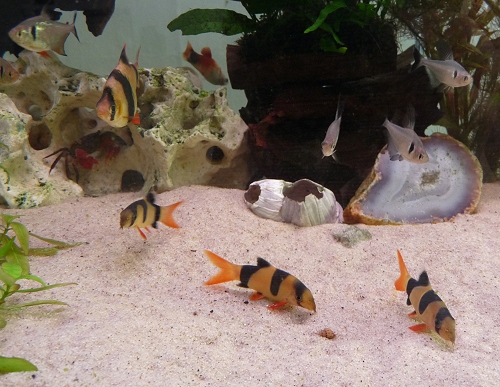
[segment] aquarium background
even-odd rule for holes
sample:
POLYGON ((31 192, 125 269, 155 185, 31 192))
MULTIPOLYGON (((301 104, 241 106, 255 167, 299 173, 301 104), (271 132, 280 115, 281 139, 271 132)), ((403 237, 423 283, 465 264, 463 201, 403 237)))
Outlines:
MULTIPOLYGON (((127 43, 127 53, 132 62, 138 49, 140 47, 139 67, 153 68, 192 66, 181 57, 189 39, 195 51, 200 52, 202 47, 210 47, 214 58, 227 75, 226 60, 226 44, 233 44, 239 35, 227 36, 221 34, 211 33, 200 34, 195 36, 182 36, 181 31, 170 32, 167 28, 167 24, 179 15, 193 8, 224 8, 233 10, 237 12, 246 13, 240 2, 222 0, 206 1, 200 0, 174 1, 148 0, 144 1, 124 0, 118 0, 115 4, 115 9, 102 34, 96 38, 89 32, 85 23, 85 18, 81 11, 77 17, 76 28, 80 39, 80 43, 72 36, 68 38, 65 45, 67 57, 59 56, 60 60, 68 66, 91 72, 104 77, 115 67, 123 45, 127 43)), ((243 90, 233 90, 228 83, 228 99, 231 107, 236 111, 247 103, 243 90)), ((65 12, 61 21, 72 21, 73 12, 65 12)), ((203 80, 203 87, 208 90, 214 90, 218 87, 203 80)))

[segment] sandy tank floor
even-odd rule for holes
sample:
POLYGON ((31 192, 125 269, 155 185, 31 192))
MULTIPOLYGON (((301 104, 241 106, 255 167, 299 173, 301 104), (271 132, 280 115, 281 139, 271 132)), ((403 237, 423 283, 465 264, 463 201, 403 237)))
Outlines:
POLYGON ((132 194, 119 194, 98 198, 76 198, 57 205, 29 210, 3 210, 7 213, 22 215, 21 221, 35 234, 66 241, 83 241, 88 243, 59 252, 55 257, 30 257, 32 273, 51 283, 76 281, 77 285, 30 295, 15 295, 9 302, 54 298, 69 303, 67 307, 47 306, 33 307, 7 316, 7 325, 0 333, 0 355, 27 358, 40 369, 35 372, 0 375, 0 386, 394 386, 408 384, 423 386, 492 386, 498 383, 500 340, 500 278, 500 184, 486 184, 477 214, 457 217, 455 222, 409 226, 359 226, 371 232, 373 238, 348 249, 334 240, 333 235, 349 227, 341 223, 305 228, 258 218, 245 207, 242 191, 196 186, 182 188, 156 196, 160 206, 184 200, 173 216, 182 228, 171 229, 161 225, 143 241, 135 229, 119 229, 119 211, 139 198, 132 194), (235 282, 206 287, 202 284, 219 270, 203 255, 205 248, 237 264, 255 264, 258 256, 299 278, 313 293, 317 308, 316 315, 299 307, 268 311, 269 300, 247 301, 251 291, 237 287, 235 282), (400 249, 410 273, 415 277, 427 269, 431 283, 456 319, 457 341, 453 350, 430 334, 416 334, 407 328, 415 323, 407 315, 413 308, 406 306, 406 294, 394 290, 394 280, 399 276, 396 249, 400 249), (332 341, 318 335, 317 331, 329 327, 337 336, 332 341))

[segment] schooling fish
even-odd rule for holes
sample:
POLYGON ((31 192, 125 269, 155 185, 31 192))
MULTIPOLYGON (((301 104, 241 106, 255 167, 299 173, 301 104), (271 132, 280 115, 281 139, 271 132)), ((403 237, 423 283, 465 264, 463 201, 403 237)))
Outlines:
POLYGON ((0 84, 4 84, 11 83, 15 82, 19 77, 19 72, 14 69, 10 62, 0 57, 0 84))
POLYGON ((257 266, 249 265, 239 265, 231 263, 219 256, 205 249, 205 253, 214 264, 221 269, 218 273, 207 281, 204 285, 211 285, 234 280, 240 280, 238 286, 255 290, 255 292, 251 295, 250 300, 258 300, 264 298, 276 302, 268 307, 274 309, 287 304, 298 306, 316 312, 316 308, 312 293, 304 284, 295 277, 282 270, 275 268, 262 258, 257 258, 257 266))
POLYGON ((338 102, 335 120, 331 123, 327 131, 324 141, 321 143, 323 156, 324 157, 332 156, 336 160, 335 154, 334 154, 339 135, 342 114, 344 106, 344 102, 338 102))
POLYGON ((425 66, 431 80, 431 85, 436 88, 442 84, 449 87, 460 87, 469 85, 473 80, 471 75, 457 62, 453 58, 453 54, 449 45, 440 40, 437 46, 439 52, 439 56, 444 60, 434 60, 423 58, 416 46, 414 49, 414 57, 415 61, 411 68, 412 72, 421 66, 425 66))
POLYGON ((28 50, 36 52, 46 52, 51 50, 61 55, 66 55, 64 48, 65 41, 70 33, 73 33, 79 41, 75 26, 75 22, 77 14, 75 11, 73 24, 67 24, 51 20, 50 16, 43 9, 41 15, 27 19, 16 26, 9 31, 9 37, 18 45, 28 50))
POLYGON ((204 47, 201 51, 201 55, 195 52, 189 41, 185 51, 182 57, 195 67, 203 76, 207 81, 215 85, 223 85, 227 84, 228 80, 223 74, 220 67, 212 57, 211 51, 209 47, 204 47))
POLYGON ((424 323, 410 327, 410 329, 416 332, 421 332, 428 329, 433 330, 445 340, 455 344, 455 321, 445 304, 432 288, 426 271, 421 272, 418 281, 411 277, 408 272, 400 252, 401 251, 397 250, 400 272, 400 276, 395 282, 395 288, 400 291, 406 291, 408 296, 407 305, 411 305, 416 309, 410 316, 421 320, 424 323))
POLYGON ((426 163, 429 159, 422 142, 420 138, 413 129, 415 122, 415 113, 413 107, 410 105, 407 109, 405 127, 399 126, 391 122, 386 118, 383 125, 388 131, 388 149, 391 161, 401 160, 405 159, 408 161, 419 164, 426 163))
POLYGON ((120 228, 136 227, 143 239, 148 239, 141 229, 142 228, 146 229, 149 233, 148 227, 151 226, 157 229, 157 221, 161 222, 169 227, 176 228, 180 228, 172 217, 173 211, 183 202, 181 201, 168 206, 159 206, 154 203, 155 199, 153 194, 149 193, 146 197, 131 204, 120 213, 120 228))
POLYGON ((113 127, 124 127, 130 122, 136 124, 140 124, 139 116, 137 112, 137 96, 136 92, 138 81, 138 60, 140 49, 138 50, 135 64, 130 63, 126 54, 126 45, 124 45, 120 56, 119 63, 110 74, 104 86, 103 94, 97 104, 97 115, 113 127))

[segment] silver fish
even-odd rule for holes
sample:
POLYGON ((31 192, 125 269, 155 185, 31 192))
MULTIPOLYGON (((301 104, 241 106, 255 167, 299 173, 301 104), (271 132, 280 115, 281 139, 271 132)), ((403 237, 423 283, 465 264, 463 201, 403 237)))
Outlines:
POLYGON ((339 101, 337 107, 336 116, 334 121, 330 125, 327 131, 325 138, 321 144, 322 148, 323 157, 331 156, 337 161, 334 153, 336 145, 338 140, 342 115, 344 107, 344 102, 339 101))
POLYGON ((386 118, 383 125, 388 131, 388 150, 391 161, 402 160, 404 159, 410 162, 421 164, 428 162, 429 158, 421 140, 414 130, 415 118, 415 113, 413 107, 409 105, 405 119, 403 123, 404 127, 399 126, 393 123, 386 118))
POLYGON ((19 77, 19 72, 12 66, 10 62, 0 57, 0 84, 5 84, 15 82, 19 77))
POLYGON ((61 55, 66 55, 64 48, 64 44, 69 34, 73 33, 78 40, 79 40, 75 27, 76 11, 72 24, 67 24, 51 20, 48 14, 43 10, 41 15, 27 19, 16 26, 9 31, 9 37, 18 45, 28 50, 36 52, 43 52, 51 50, 61 55))
POLYGON ((453 54, 448 44, 442 41, 438 41, 437 47, 440 57, 444 60, 434 60, 423 58, 416 46, 414 49, 414 57, 415 61, 412 67, 412 72, 421 66, 425 66, 431 80, 431 85, 436 88, 442 84, 449 87, 460 87, 469 85, 473 80, 471 75, 457 62, 453 58, 453 54))

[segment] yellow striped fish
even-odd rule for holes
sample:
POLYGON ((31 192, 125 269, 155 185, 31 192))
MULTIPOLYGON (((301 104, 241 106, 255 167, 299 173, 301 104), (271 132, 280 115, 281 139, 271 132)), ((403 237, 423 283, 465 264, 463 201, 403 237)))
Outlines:
POLYGON ((119 63, 110 74, 104 86, 103 94, 97 104, 97 115, 111 126, 116 127, 124 127, 130 122, 136 124, 140 124, 139 116, 137 113, 137 93, 136 95, 138 80, 138 60, 140 49, 138 50, 135 64, 130 63, 126 54, 126 45, 124 45, 120 56, 119 63))
POLYGON ((250 300, 258 300, 264 297, 276 303, 269 306, 270 309, 275 309, 284 305, 288 304, 301 307, 316 312, 316 308, 312 293, 304 284, 295 277, 284 271, 274 267, 261 257, 257 258, 257 266, 251 265, 239 265, 231 263, 219 256, 205 249, 205 253, 212 262, 221 269, 218 273, 207 281, 204 285, 211 285, 236 280, 241 281, 237 286, 253 289, 255 292, 251 295, 250 300))
POLYGON ((174 210, 183 202, 181 201, 168 206, 159 206, 154 203, 155 199, 153 194, 149 193, 146 197, 131 204, 120 213, 120 228, 136 227, 143 239, 148 239, 141 229, 142 228, 146 229, 149 233, 149 226, 157 229, 157 223, 158 221, 169 227, 175 228, 179 228, 172 215, 174 210))
POLYGON ((412 305, 416 310, 408 315, 414 317, 424 322, 409 328, 416 332, 421 332, 429 329, 434 331, 445 340, 455 344, 455 321, 445 304, 432 288, 426 271, 421 272, 418 280, 413 279, 408 272, 405 264, 399 250, 397 250, 400 272, 400 276, 395 282, 395 288, 400 291, 404 291, 408 294, 407 305, 412 305))

